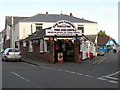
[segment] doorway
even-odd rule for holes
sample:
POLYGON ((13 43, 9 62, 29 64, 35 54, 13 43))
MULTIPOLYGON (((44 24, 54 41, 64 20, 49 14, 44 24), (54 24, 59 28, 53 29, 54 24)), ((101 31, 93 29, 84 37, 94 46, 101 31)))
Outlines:
POLYGON ((63 40, 57 40, 55 43, 55 62, 59 61, 58 60, 57 55, 58 52, 62 52, 63 54, 63 58, 64 62, 74 62, 74 42, 73 44, 72 40, 65 40, 61 39, 63 40))
POLYGON ((65 62, 74 62, 74 43, 70 40, 66 42, 66 57, 65 62))

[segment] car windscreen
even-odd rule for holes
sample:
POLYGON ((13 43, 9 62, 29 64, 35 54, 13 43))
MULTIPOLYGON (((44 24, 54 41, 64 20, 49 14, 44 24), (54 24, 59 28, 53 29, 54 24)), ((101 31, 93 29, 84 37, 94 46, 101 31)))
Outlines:
POLYGON ((15 49, 11 49, 7 52, 19 52, 19 50, 15 49))

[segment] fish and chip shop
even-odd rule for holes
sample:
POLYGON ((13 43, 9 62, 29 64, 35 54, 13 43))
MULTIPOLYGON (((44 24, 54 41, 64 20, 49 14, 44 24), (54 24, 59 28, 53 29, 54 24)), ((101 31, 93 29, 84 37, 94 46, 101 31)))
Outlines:
MULTIPOLYGON (((55 63, 59 62, 60 63, 69 62, 73 62, 77 63, 81 62, 86 59, 91 58, 89 59, 93 59, 96 54, 96 51, 95 42, 94 42, 90 41, 93 39, 90 39, 86 36, 84 35, 83 30, 85 28, 78 29, 71 21, 65 20, 60 20, 56 22, 50 27, 40 30, 33 33, 28 37, 24 39, 19 41, 20 45, 20 49, 22 53, 23 57, 37 58, 38 60, 47 62, 51 63, 55 63)), ((93 41, 95 40, 95 36, 94 35, 94 39, 93 41)))

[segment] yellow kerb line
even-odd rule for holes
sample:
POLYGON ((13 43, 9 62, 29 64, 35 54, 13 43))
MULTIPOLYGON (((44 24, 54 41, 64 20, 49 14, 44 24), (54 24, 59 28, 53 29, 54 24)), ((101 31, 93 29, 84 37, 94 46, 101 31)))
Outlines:
POLYGON ((104 61, 106 61, 104 60, 108 57, 104 57, 101 61, 100 59, 100 62, 97 63, 99 64, 104 61))
POLYGON ((97 60, 92 63, 94 64, 100 61, 106 57, 102 57, 97 60))

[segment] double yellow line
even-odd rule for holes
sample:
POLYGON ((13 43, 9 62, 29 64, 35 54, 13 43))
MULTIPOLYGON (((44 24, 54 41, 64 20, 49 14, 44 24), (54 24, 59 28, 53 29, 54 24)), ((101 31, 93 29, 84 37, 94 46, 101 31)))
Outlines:
POLYGON ((106 61, 107 57, 103 57, 93 62, 92 65, 96 65, 101 63, 105 61, 106 61))

